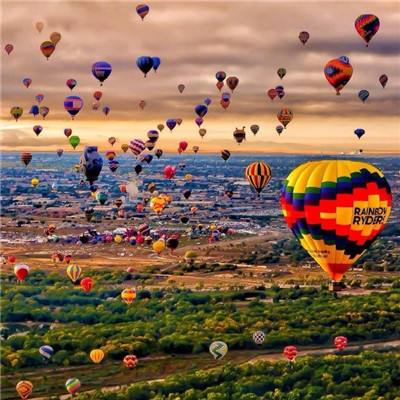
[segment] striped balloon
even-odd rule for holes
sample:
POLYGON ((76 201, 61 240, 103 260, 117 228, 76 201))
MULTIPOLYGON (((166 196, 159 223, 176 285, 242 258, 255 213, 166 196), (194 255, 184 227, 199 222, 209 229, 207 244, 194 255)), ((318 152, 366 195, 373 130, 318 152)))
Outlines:
POLYGON ((129 147, 134 155, 137 156, 143 151, 146 147, 145 143, 141 140, 139 139, 135 139, 131 141, 129 147))
POLYGON ((23 380, 23 381, 18 382, 16 386, 16 390, 17 392, 23 400, 27 399, 30 395, 32 392, 33 388, 33 384, 29 381, 27 381, 23 380))
POLYGON ((229 150, 224 149, 224 150, 221 151, 221 157, 225 162, 229 159, 231 154, 229 150))
POLYGON ((93 362, 97 364, 101 363, 103 359, 105 354, 104 354, 103 350, 99 349, 95 349, 90 352, 90 357, 93 362))
POLYGON ((362 102, 364 102, 368 99, 369 95, 369 94, 368 90, 362 89, 364 90, 359 91, 358 96, 362 102))
POLYGON ((147 133, 147 135, 150 141, 155 142, 158 140, 159 136, 159 132, 156 130, 149 130, 147 133))
POLYGON ((272 175, 270 166, 262 161, 257 161, 248 165, 245 171, 245 177, 257 192, 259 196, 261 192, 271 179, 272 175))
POLYGON ((76 283, 78 280, 80 276, 82 271, 80 267, 76 265, 69 265, 67 269, 67 274, 73 283, 76 283))
POLYGON ((390 215, 392 198, 390 187, 382 172, 371 164, 363 162, 346 160, 322 160, 307 162, 296 167, 287 177, 281 191, 281 205, 286 222, 302 246, 329 276, 334 281, 340 281, 345 273, 361 256, 367 248, 371 245, 383 228, 390 215))
POLYGON ((64 100, 64 109, 71 115, 72 119, 73 119, 75 115, 77 115, 82 108, 83 106, 83 100, 78 96, 67 96, 64 100))
POLYGON ((43 52, 41 53, 46 57, 47 61, 48 59, 52 54, 54 52, 55 48, 56 47, 54 43, 50 41, 44 41, 40 46, 40 50, 43 52))
POLYGON ((360 36, 366 43, 366 47, 368 47, 368 44, 372 38, 378 31, 380 26, 380 22, 378 17, 372 14, 365 14, 359 16, 355 21, 355 28, 360 36))
POLYGON ((52 356, 54 354, 54 350, 51 346, 47 345, 44 345, 39 348, 39 353, 47 360, 49 360, 52 356))
POLYGON ((65 385, 68 392, 73 395, 74 394, 80 389, 81 385, 79 379, 75 378, 71 378, 67 380, 65 385))
POLYGON ((112 71, 112 66, 108 62, 102 61, 97 61, 99 62, 95 62, 92 66, 92 73, 94 77, 100 81, 102 87, 103 82, 109 77, 112 71))
POLYGON ((122 291, 121 296, 122 299, 125 303, 130 304, 136 299, 136 290, 132 288, 127 288, 122 291))
POLYGON ((144 20, 145 16, 148 14, 149 10, 150 9, 148 5, 144 4, 141 4, 137 6, 136 9, 137 14, 141 17, 142 20, 144 20))

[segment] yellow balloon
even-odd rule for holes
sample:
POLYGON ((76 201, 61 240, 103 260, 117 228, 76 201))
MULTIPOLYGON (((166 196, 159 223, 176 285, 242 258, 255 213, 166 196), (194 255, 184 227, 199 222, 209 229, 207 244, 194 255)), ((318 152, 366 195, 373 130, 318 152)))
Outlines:
POLYGON ((114 238, 114 241, 117 243, 121 243, 123 239, 124 238, 120 235, 116 235, 114 238))
POLYGON ((103 350, 99 349, 95 349, 90 352, 90 357, 93 362, 97 364, 101 363, 101 362, 103 359, 105 354, 104 354, 103 350))
POLYGON ((184 180, 189 181, 191 181, 193 177, 191 174, 187 174, 184 176, 184 180))
POLYGON ((165 249, 166 245, 164 240, 160 239, 153 243, 153 250, 159 254, 165 249))
POLYGON ((38 178, 32 178, 31 183, 32 186, 35 187, 40 183, 38 182, 40 182, 38 178))

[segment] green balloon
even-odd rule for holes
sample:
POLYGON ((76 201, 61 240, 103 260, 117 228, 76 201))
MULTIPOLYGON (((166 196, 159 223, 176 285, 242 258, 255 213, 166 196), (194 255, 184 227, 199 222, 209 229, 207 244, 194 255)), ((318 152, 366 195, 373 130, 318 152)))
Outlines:
POLYGON ((277 73, 281 80, 286 74, 286 69, 284 68, 279 68, 277 71, 277 73))
POLYGON ((72 136, 69 138, 69 142, 73 148, 74 149, 78 146, 80 142, 80 138, 77 136, 72 136))

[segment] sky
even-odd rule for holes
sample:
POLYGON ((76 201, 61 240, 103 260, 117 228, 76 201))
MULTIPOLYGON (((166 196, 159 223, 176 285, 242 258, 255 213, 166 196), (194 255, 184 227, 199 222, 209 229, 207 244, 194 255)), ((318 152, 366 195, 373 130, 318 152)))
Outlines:
POLYGON ((1 0, 1 100, 0 149, 23 151, 71 149, 63 132, 67 127, 82 139, 78 151, 85 145, 98 145, 101 150, 109 148, 107 137, 114 136, 118 139, 117 146, 136 138, 146 139, 146 132, 169 118, 182 118, 182 124, 171 132, 165 127, 156 146, 166 151, 176 151, 179 141, 188 140, 189 146, 198 145, 201 152, 214 152, 224 148, 244 152, 275 152, 326 153, 349 152, 362 148, 366 152, 387 153, 400 152, 400 3, 396 1, 201 1, 149 1, 150 12, 142 22, 135 10, 138 1, 80 1, 72 0, 36 1, 1 0), (354 70, 351 80, 338 97, 326 80, 323 71, 326 62, 343 55, 348 56, 354 70), (367 48, 354 28, 354 19, 365 13, 377 14, 381 23, 380 29, 367 48), (224 70, 228 76, 237 76, 240 81, 231 98, 231 104, 225 112, 219 104, 221 95, 215 86, 215 72, 224 70), (162 64, 155 74, 152 70, 145 79, 136 65, 136 58, 143 55, 159 56, 162 64), (212 102, 202 127, 207 130, 206 137, 200 139, 193 108, 209 96, 212 102), (107 60, 113 67, 112 73, 101 88, 91 72, 92 63, 107 60), (85 104, 73 122, 63 106, 64 97, 73 94, 81 96, 85 104), (61 32, 62 38, 48 61, 38 48, 54 31, 61 32), (280 137, 276 132, 277 112, 286 106, 292 110, 295 116, 280 137), (45 94, 41 105, 50 107, 50 114, 44 119, 28 114, 37 93, 45 94), (271 101, 267 96, 267 90, 281 84, 287 93, 283 99, 271 101), (233 130, 246 126, 247 140, 240 145, 233 140, 233 130), (97 90, 103 91, 100 110, 92 110, 93 94, 97 90), (17 105, 23 107, 24 113, 18 122, 12 119, 9 109, 17 105), (310 39, 304 47, 300 42, 297 35, 304 30, 310 32, 310 39), (363 88, 370 92, 370 98, 363 104, 357 94, 363 88), (384 72, 390 79, 385 89, 380 86, 378 79, 384 72), (71 92, 64 82, 71 77, 79 83, 71 92), (353 133, 356 128, 363 128, 367 132, 360 141, 353 133), (35 124, 43 125, 43 132, 37 138, 32 129, 35 124), (285 67, 288 73, 281 81, 276 72, 279 67, 285 67), (8 42, 14 45, 14 51, 8 56, 3 49, 8 42), (259 124, 260 130, 255 137, 249 129, 252 124, 259 124), (36 21, 44 22, 44 30, 39 34, 35 28, 36 21), (33 80, 28 90, 21 82, 26 76, 33 80), (106 118, 101 110, 106 104, 112 109, 106 118), (177 86, 182 83, 186 86, 183 94, 178 93, 177 86), (146 108, 142 111, 138 105, 141 99, 146 100, 146 108))

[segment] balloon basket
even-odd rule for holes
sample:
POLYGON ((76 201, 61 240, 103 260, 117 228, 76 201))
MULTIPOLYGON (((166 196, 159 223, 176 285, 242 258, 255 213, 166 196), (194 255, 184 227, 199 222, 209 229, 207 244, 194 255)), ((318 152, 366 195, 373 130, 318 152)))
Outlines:
POLYGON ((333 292, 337 292, 341 291, 345 289, 345 285, 341 282, 333 281, 329 284, 329 290, 333 292))

